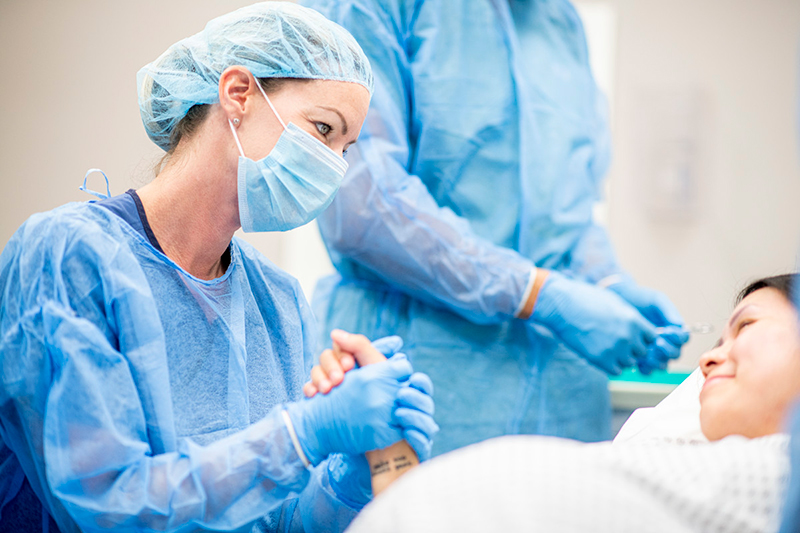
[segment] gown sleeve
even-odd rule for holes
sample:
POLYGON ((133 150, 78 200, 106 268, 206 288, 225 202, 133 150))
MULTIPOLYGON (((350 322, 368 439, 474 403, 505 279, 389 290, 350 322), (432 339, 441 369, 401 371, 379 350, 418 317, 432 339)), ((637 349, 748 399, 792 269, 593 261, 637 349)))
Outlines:
MULTIPOLYGON (((378 278, 427 303, 446 308, 476 323, 497 323, 514 316, 527 294, 533 263, 515 251, 495 244, 477 235, 467 220, 446 207, 439 206, 419 177, 411 173, 410 114, 415 104, 413 96, 413 76, 424 76, 437 67, 421 51, 431 29, 415 33, 413 22, 419 2, 342 1, 333 6, 321 0, 304 0, 313 7, 351 31, 370 59, 375 76, 375 91, 357 144, 348 150, 349 169, 334 202, 319 218, 321 232, 334 260, 345 257, 378 278)), ((445 33, 448 27, 436 30, 445 33)))

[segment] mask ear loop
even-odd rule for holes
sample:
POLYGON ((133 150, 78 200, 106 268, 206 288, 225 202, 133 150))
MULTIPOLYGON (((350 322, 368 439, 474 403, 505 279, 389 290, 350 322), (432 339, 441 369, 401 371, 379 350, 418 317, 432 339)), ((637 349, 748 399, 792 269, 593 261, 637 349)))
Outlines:
POLYGON ((228 122, 232 132, 238 149, 242 157, 246 157, 243 151, 243 149, 234 126, 230 119, 228 119, 228 122))
MULTIPOLYGON (((274 106, 263 89, 257 78, 254 77, 256 85, 267 102, 269 106, 284 129, 286 129, 286 125, 280 116, 277 112, 274 106)), ((232 132, 238 149, 242 157, 246 157, 234 126, 230 119, 228 119, 229 126, 232 132)))
POLYGON ((269 106, 281 124, 284 129, 286 129, 286 125, 280 116, 277 112, 271 101, 266 94, 257 78, 253 77, 256 81, 256 85, 266 100, 269 106))

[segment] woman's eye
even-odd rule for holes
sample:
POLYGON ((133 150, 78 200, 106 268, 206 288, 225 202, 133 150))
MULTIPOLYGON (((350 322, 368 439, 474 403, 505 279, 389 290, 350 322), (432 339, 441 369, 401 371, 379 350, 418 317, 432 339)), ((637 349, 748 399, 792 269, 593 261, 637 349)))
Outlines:
POLYGON ((316 122, 316 126, 320 134, 324 136, 326 136, 330 133, 331 129, 332 129, 330 125, 320 122, 316 122))
POLYGON ((754 323, 754 320, 745 320, 741 322, 740 322, 738 326, 737 331, 738 332, 742 331, 745 327, 754 323))

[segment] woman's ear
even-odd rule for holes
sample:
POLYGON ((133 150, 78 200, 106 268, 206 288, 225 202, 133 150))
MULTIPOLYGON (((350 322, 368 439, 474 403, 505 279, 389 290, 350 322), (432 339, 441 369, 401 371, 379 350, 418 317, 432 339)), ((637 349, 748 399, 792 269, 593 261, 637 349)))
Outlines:
POLYGON ((256 81, 252 74, 245 68, 240 66, 230 66, 221 74, 219 84, 219 97, 220 105, 227 115, 229 120, 240 119, 246 112, 250 99, 255 96, 256 87, 255 86, 256 81))

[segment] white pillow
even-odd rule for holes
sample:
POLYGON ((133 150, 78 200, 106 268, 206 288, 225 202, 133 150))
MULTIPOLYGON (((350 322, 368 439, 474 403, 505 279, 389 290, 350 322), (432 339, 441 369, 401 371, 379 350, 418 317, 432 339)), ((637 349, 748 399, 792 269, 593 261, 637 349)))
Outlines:
POLYGON ((641 408, 633 412, 614 439, 614 443, 627 442, 639 442, 652 439, 664 441, 685 442, 709 442, 701 431, 699 418, 700 408, 699 395, 705 380, 699 367, 693 372, 672 392, 655 407, 641 408))

